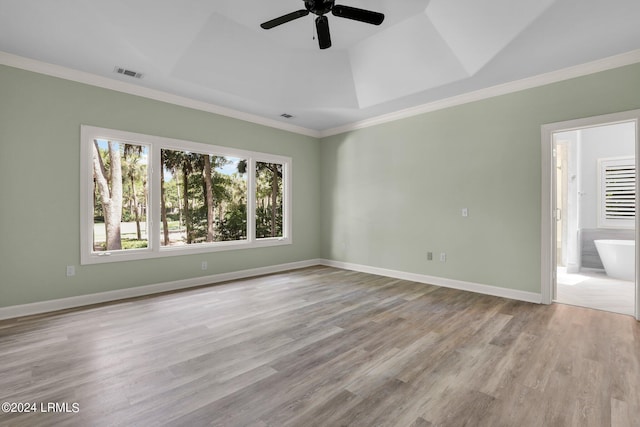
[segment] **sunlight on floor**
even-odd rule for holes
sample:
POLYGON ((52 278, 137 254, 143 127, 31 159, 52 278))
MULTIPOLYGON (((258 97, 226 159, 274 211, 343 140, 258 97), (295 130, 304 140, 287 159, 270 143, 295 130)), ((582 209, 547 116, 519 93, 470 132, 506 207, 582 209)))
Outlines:
POLYGON ((634 303, 635 299, 635 282, 612 279, 603 272, 595 271, 582 271, 578 274, 568 274, 565 267, 558 267, 557 274, 557 283, 556 302, 630 315, 634 315, 635 309, 634 303))
POLYGON ((569 286, 573 286, 589 279, 589 277, 584 275, 576 274, 568 274, 566 271, 566 267, 558 267, 557 272, 557 280, 558 284, 569 286))

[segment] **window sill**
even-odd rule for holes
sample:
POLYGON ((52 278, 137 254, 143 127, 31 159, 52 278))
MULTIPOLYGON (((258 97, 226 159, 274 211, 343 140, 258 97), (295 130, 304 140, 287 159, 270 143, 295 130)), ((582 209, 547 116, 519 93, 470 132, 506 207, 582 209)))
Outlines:
POLYGON ((124 251, 100 252, 94 252, 89 255, 81 257, 81 265, 87 265, 139 260, 161 258, 175 256, 212 253, 217 252, 235 250, 259 248, 288 245, 292 244, 291 238, 265 238, 263 239, 257 239, 251 243, 247 241, 206 243, 200 244, 169 247, 161 247, 155 250, 151 249, 132 249, 124 251))

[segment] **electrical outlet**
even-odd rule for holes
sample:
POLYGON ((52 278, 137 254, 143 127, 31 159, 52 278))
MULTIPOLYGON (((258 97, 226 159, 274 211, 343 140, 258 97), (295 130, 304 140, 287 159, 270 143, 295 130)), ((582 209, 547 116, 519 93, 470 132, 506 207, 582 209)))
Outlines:
POLYGON ((427 260, 429 261, 433 260, 433 252, 427 252, 427 260))
POLYGON ((66 267, 66 276, 68 277, 75 276, 75 266, 73 265, 69 265, 67 266, 66 267))
POLYGON ((207 261, 202 261, 201 266, 202 271, 207 270, 208 266, 208 265, 207 261))
POLYGON ((440 254, 440 262, 446 262, 446 253, 442 252, 440 254))

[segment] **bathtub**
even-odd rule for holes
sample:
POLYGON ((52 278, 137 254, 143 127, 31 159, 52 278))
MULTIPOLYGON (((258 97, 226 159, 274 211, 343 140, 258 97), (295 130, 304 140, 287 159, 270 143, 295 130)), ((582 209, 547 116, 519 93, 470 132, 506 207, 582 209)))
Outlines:
POLYGON ((635 240, 594 240, 597 250, 605 269, 607 276, 618 279, 630 281, 635 281, 635 240))

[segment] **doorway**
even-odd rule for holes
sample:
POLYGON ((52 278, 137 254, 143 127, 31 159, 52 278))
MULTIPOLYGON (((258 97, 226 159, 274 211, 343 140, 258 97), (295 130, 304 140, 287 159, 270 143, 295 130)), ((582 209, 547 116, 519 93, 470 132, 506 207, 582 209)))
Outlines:
POLYGON ((635 311, 635 122, 629 121, 554 132, 556 207, 556 265, 555 302, 603 310, 633 316, 635 311))
POLYGON ((636 267, 638 255, 635 250, 638 220, 635 211, 638 201, 635 189, 638 181, 636 153, 639 145, 638 126, 640 119, 640 110, 553 124, 543 126, 542 249, 542 303, 555 302, 581 306, 635 316, 639 320, 639 297, 636 267))

